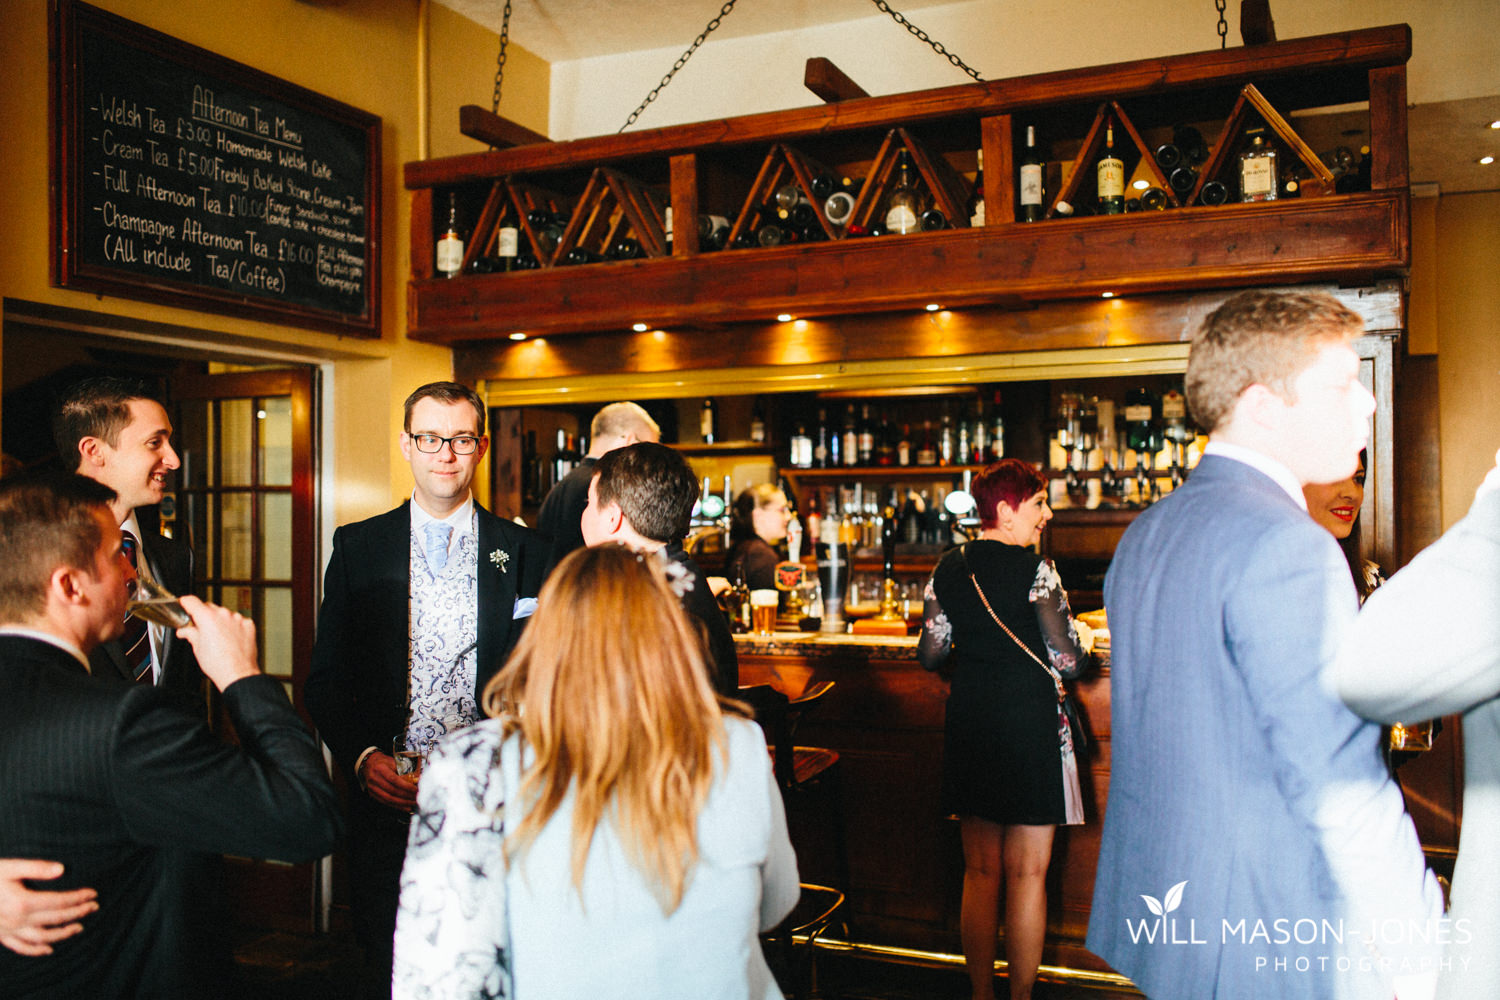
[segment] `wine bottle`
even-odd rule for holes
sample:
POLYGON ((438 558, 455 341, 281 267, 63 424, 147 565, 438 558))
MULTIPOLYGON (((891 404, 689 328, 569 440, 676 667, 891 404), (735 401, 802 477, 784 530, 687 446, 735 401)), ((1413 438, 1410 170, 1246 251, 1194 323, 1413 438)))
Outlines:
POLYGON ((712 398, 705 398, 700 409, 700 436, 704 444, 714 444, 717 437, 717 421, 715 404, 712 398))
POLYGON ((920 194, 911 178, 909 152, 904 148, 898 153, 897 170, 897 180, 889 195, 885 217, 885 229, 892 233, 907 234, 917 230, 924 205, 920 194))
POLYGON ((601 254, 578 247, 574 247, 565 254, 562 261, 563 265, 574 266, 598 262, 604 259, 601 254))
POLYGON ((948 222, 943 212, 936 208, 929 208, 921 214, 919 228, 923 231, 933 231, 948 228, 948 222))
POLYGON ((608 260, 619 260, 638 259, 645 257, 645 252, 639 241, 631 237, 622 237, 611 244, 605 255, 608 260))
POLYGON ((1106 138, 1105 149, 1096 166, 1098 202, 1101 214, 1110 215, 1124 213, 1124 163, 1115 155, 1112 121, 1106 125, 1106 138))
POLYGON ((1198 172, 1188 165, 1180 165, 1172 170, 1168 177, 1169 186, 1180 196, 1185 197, 1190 195, 1198 179, 1198 172))
POLYGON ((456 192, 449 191, 448 216, 445 229, 436 246, 436 269, 447 278, 455 277, 461 272, 465 248, 465 241, 460 226, 456 201, 456 192))
POLYGON ((833 175, 821 171, 813 177, 810 185, 812 197, 819 200, 825 200, 837 189, 837 183, 833 175))
POLYGON ((1199 200, 1201 204, 1212 206, 1222 205, 1226 203, 1228 198, 1228 190, 1226 185, 1219 181, 1206 181, 1199 192, 1199 200))
POLYGON ((1181 152, 1183 160, 1191 166, 1200 166, 1208 159, 1208 149, 1201 133, 1198 129, 1192 126, 1177 126, 1174 130, 1172 144, 1176 146, 1181 152))
POLYGON ((1149 187, 1139 198, 1141 208, 1148 211, 1156 211, 1165 210, 1169 205, 1169 197, 1166 191, 1158 187, 1149 187))
POLYGON ((896 464, 903 467, 910 466, 913 458, 911 437, 909 424, 902 424, 901 436, 896 445, 896 464))
POLYGON ((673 207, 669 205, 664 208, 662 220, 666 255, 671 256, 673 252, 674 242, 674 218, 673 207))
POLYGON ((1279 181, 1277 167, 1278 155, 1276 149, 1266 143, 1263 134, 1256 132, 1252 137, 1250 146, 1239 155, 1240 202, 1254 202, 1276 200, 1279 194, 1279 181))
POLYGON ((813 448, 813 455, 814 463, 817 468, 829 468, 829 458, 830 450, 829 439, 830 435, 826 417, 826 411, 820 407, 817 413, 816 439, 813 448))
POLYGON ((937 463, 944 466, 953 464, 954 460, 956 443, 951 416, 945 409, 941 419, 941 427, 937 449, 937 463))
MULTIPOLYGON (((814 449, 812 438, 808 435, 805 425, 798 424, 795 432, 789 440, 789 464, 798 468, 812 468, 814 463, 814 449)), ((754 428, 752 424, 752 438, 754 433, 754 428)))
POLYGON ((985 211, 983 165, 983 152, 982 148, 976 151, 976 170, 973 190, 967 206, 970 227, 980 227, 985 225, 985 211))
POLYGON ((1020 202, 1019 222, 1034 222, 1043 218, 1044 185, 1044 172, 1043 159, 1035 141, 1035 127, 1028 124, 1026 143, 1019 168, 1019 181, 1018 186, 1020 202))
POLYGON ((789 212, 799 204, 807 200, 797 186, 791 183, 780 186, 775 192, 775 205, 777 209, 783 209, 789 212))
POLYGON ((1183 154, 1179 147, 1171 143, 1164 143, 1155 149, 1154 158, 1163 171, 1170 172, 1181 164, 1183 160, 1183 154))
POLYGON ((824 201, 824 216, 831 225, 838 227, 846 225, 852 214, 855 203, 854 196, 844 191, 835 191, 824 201))
POLYGON ((517 269, 516 264, 519 251, 519 229, 511 224, 499 228, 497 236, 497 255, 499 259, 499 270, 503 272, 509 272, 517 269))
POLYGON ((798 241, 798 236, 794 230, 775 223, 768 223, 760 227, 756 232, 756 241, 761 246, 777 246, 798 241))
POLYGON ((764 443, 766 439, 766 425, 761 401, 758 396, 753 406, 750 428, 750 440, 755 443, 764 443))

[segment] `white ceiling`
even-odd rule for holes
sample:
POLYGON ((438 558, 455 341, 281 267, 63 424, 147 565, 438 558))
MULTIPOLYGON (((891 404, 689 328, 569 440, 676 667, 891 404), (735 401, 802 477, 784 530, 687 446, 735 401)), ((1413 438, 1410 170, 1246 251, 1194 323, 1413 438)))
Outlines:
MULTIPOLYGON (((687 48, 712 19, 720 14, 725 0, 512 0, 510 38, 550 63, 656 48, 687 48)), ((848 21, 881 13, 871 0, 744 0, 726 15, 714 33, 719 38, 741 37, 848 21)), ((440 4, 498 33, 506 0, 436 0, 440 4)), ((950 3, 954 0, 900 0, 896 9, 904 12, 950 3)))
MULTIPOLYGON (((686 49, 722 7, 724 0, 512 0, 510 38, 546 61, 555 62, 659 48, 686 49)), ((1415 105, 1409 117, 1410 176, 1413 184, 1437 184, 1442 194, 1500 189, 1500 163, 1484 166, 1477 164, 1480 154, 1500 155, 1500 132, 1483 127, 1500 116, 1500 96, 1415 105)), ((836 23, 881 14, 872 0, 743 0, 723 19, 715 37, 741 37, 836 23)), ((505 0, 439 0, 435 1, 498 33, 505 0)), ((1358 149, 1361 115, 1331 116, 1321 124, 1323 131, 1340 131, 1342 138, 1318 149, 1341 143, 1358 149)), ((954 2, 949 0, 900 0, 895 9, 907 12, 954 2)))

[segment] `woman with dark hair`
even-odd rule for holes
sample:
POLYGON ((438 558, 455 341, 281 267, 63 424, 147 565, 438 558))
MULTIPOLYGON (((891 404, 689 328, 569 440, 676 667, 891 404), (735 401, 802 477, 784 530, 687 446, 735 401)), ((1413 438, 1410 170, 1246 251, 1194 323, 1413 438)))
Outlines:
POLYGON ((992 1000, 1002 873, 1006 884, 1005 919, 1010 990, 1012 1000, 1029 1000, 1040 962, 1046 924, 1045 879, 1056 825, 1083 823, 1082 802, 1071 732, 1059 716, 1060 679, 1078 677, 1087 659, 1072 623, 1067 597, 1053 564, 1033 550, 1050 516, 1044 478, 1032 464, 1006 458, 983 471, 971 484, 983 528, 978 539, 948 552, 937 564, 925 592, 924 623, 917 652, 922 665, 931 671, 952 660, 951 687, 946 709, 943 779, 943 805, 960 818, 965 870, 959 927, 974 1000, 992 1000))
POLYGON ((526 997, 772 1000, 781 997, 756 937, 787 916, 799 896, 798 874, 764 738, 742 704, 717 698, 703 662, 702 644, 672 588, 674 563, 604 544, 572 552, 551 574, 538 597, 538 608, 506 666, 486 686, 482 704, 492 718, 443 738, 421 777, 405 862, 395 936, 394 997, 433 1000, 526 997))
POLYGON ((782 557, 777 547, 785 540, 792 515, 786 494, 774 484, 763 483, 743 490, 737 497, 731 511, 730 548, 726 564, 726 574, 732 582, 741 571, 750 590, 775 588, 775 567, 782 557))
POLYGON ((1357 469, 1349 478, 1332 484, 1305 484, 1303 490, 1310 515, 1337 539, 1349 566, 1361 604, 1384 580, 1378 565, 1362 558, 1359 516, 1365 493, 1367 451, 1362 449, 1359 454, 1357 469))

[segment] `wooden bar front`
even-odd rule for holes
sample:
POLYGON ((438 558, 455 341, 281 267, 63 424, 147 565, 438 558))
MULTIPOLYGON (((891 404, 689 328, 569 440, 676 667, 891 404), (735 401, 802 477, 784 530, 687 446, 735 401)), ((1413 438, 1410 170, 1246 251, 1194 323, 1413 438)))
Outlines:
MULTIPOLYGON (((836 685, 806 717, 796 735, 797 745, 827 747, 840 752, 840 779, 835 792, 788 798, 788 816, 803 880, 843 888, 847 894, 850 941, 956 955, 961 952, 958 924, 963 865, 957 821, 941 812, 939 797, 947 681, 916 663, 914 638, 889 639, 845 636, 813 639, 780 632, 770 640, 738 636, 741 684, 770 683, 793 696, 816 681, 831 680, 836 685), (841 822, 847 854, 846 882, 830 822, 841 822)), ((1082 774, 1087 821, 1082 827, 1059 827, 1048 877, 1049 923, 1044 963, 1094 971, 1108 968, 1083 948, 1109 775, 1109 670, 1097 668, 1075 685, 1096 743, 1082 774)))

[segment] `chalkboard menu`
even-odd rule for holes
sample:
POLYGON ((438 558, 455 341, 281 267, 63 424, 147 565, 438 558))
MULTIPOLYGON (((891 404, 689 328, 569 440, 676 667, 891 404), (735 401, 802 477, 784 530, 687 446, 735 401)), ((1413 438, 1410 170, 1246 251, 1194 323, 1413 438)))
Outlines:
POLYGON ((364 336, 379 336, 380 118, 81 3, 63 1, 54 15, 54 225, 53 281, 57 285, 364 336))

